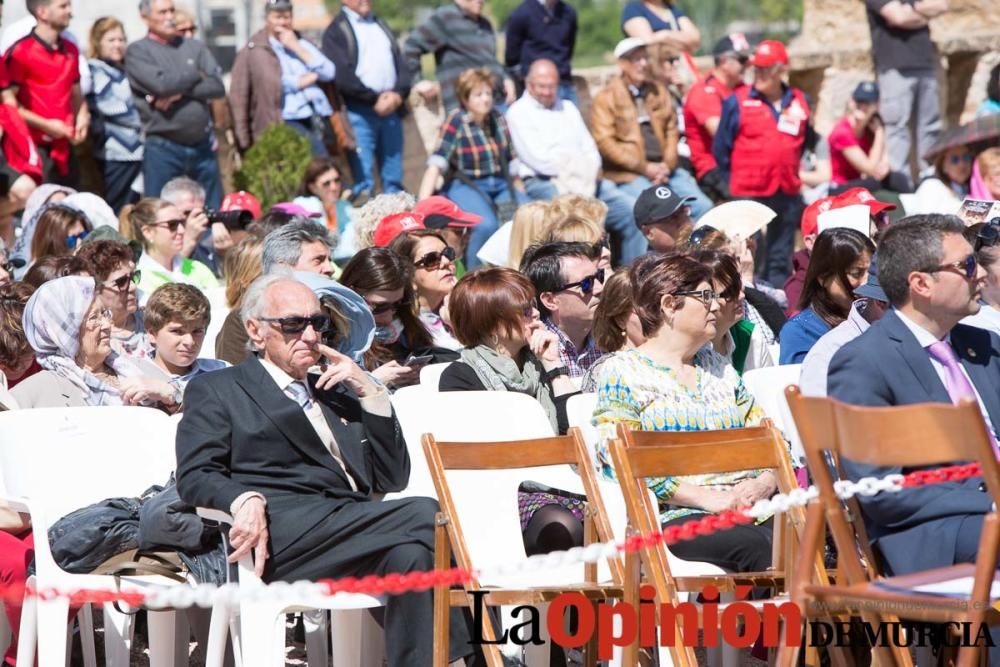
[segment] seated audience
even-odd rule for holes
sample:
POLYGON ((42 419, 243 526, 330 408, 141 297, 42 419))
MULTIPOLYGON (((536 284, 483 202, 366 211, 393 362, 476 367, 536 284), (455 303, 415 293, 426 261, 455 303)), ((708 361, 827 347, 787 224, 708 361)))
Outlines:
POLYGON ((34 350, 38 363, 44 370, 19 383, 12 393, 22 408, 95 406, 100 405, 153 405, 172 411, 179 408, 174 389, 148 360, 116 354, 111 348, 112 313, 96 294, 94 278, 69 276, 45 283, 36 290, 26 305, 23 318, 25 338, 34 350))
POLYGON ((560 357, 571 378, 580 378, 602 355, 592 335, 595 310, 600 300, 606 272, 598 267, 601 250, 592 244, 559 242, 532 246, 526 251, 522 260, 521 271, 531 282, 537 296, 537 304, 544 327, 558 337, 560 357))
POLYGON ((143 312, 138 309, 138 285, 142 272, 136 269, 135 255, 128 244, 110 240, 101 240, 84 244, 76 256, 86 263, 98 286, 98 293, 102 303, 112 311, 112 325, 111 348, 117 353, 127 356, 152 357, 152 349, 144 325, 143 312))
POLYGON ((679 138, 676 113, 665 87, 652 80, 647 49, 643 40, 628 38, 616 45, 615 55, 621 73, 609 79, 606 86, 595 95, 591 110, 591 130, 603 160, 604 177, 617 184, 618 190, 634 202, 643 191, 653 186, 664 186, 684 198, 690 197, 692 215, 697 219, 711 207, 711 202, 699 188, 692 174, 679 166, 677 149, 679 138))
POLYGON ((923 180, 915 190, 917 212, 925 214, 931 213, 956 214, 962 202, 970 193, 970 183, 974 157, 968 146, 955 146, 939 153, 933 159, 934 175, 923 180))
POLYGON ((424 326, 430 333, 435 347, 457 350, 462 346, 452 334, 447 319, 447 305, 448 297, 456 283, 454 261, 456 253, 439 232, 423 229, 399 233, 388 245, 390 249, 413 263, 414 268, 413 279, 419 317, 424 326))
POLYGON ((432 357, 430 363, 453 361, 457 356, 455 351, 434 347, 433 338, 418 315, 418 307, 414 284, 414 267, 409 260, 387 248, 374 247, 361 250, 345 266, 340 283, 363 297, 371 310, 376 326, 372 347, 364 356, 364 367, 381 382, 391 388, 413 384, 418 381, 421 364, 406 364, 411 357, 432 357))
MULTIPOLYGON (((350 359, 321 343, 320 334, 330 325, 315 294, 306 286, 284 276, 268 274, 253 282, 244 298, 243 317, 257 354, 238 366, 196 377, 186 388, 186 408, 177 430, 177 488, 181 499, 192 505, 228 511, 235 517, 230 533, 232 561, 252 554, 256 573, 267 583, 433 570, 434 520, 439 505, 431 499, 415 497, 372 503, 372 495, 403 490, 408 484, 410 460, 386 391, 350 359), (323 355, 328 359, 322 375, 308 375, 323 355)), ((387 596, 385 608, 386 654, 391 665, 431 665, 434 595, 429 591, 387 596)), ((451 658, 458 659, 474 652, 461 608, 451 611, 451 658)))
POLYGON ((732 255, 716 250, 700 250, 690 254, 694 260, 709 268, 712 273, 712 283, 719 305, 715 323, 715 334, 711 341, 713 351, 729 361, 741 376, 747 371, 776 365, 770 353, 766 338, 751 320, 744 318, 744 303, 745 297, 738 263, 732 255))
POLYGON ((158 368, 165 373, 175 391, 176 404, 182 406, 184 392, 188 383, 198 375, 230 366, 224 361, 199 357, 211 316, 211 308, 208 300, 202 292, 193 286, 180 283, 169 283, 160 287, 150 296, 144 311, 150 341, 154 350, 153 361, 158 368))
POLYGON ((979 266, 985 270, 985 279, 982 284, 979 299, 980 308, 979 312, 963 319, 962 324, 986 329, 1000 335, 1000 221, 993 223, 980 223, 967 228, 965 237, 973 246, 979 266))
MULTIPOLYGON (((593 418, 602 440, 598 450, 598 464, 607 476, 613 476, 607 444, 614 436, 617 423, 644 430, 672 431, 728 429, 757 425, 764 416, 732 365, 706 345, 714 336, 719 303, 712 287, 712 270, 685 255, 649 255, 634 263, 629 272, 633 288, 634 304, 646 341, 634 349, 620 352, 606 362, 597 378, 597 403, 593 418)), ((682 477, 651 478, 646 481, 658 499, 662 527, 679 524, 691 519, 745 506, 773 495, 778 483, 772 470, 747 470, 682 477)), ((772 527, 770 519, 670 545, 673 554, 686 560, 709 562, 732 572, 760 571, 770 567, 772 560, 772 527)))
POLYGON ((799 313, 785 324, 780 333, 780 364, 800 364, 813 345, 826 333, 847 319, 852 306, 854 290, 866 282, 871 259, 876 248, 868 237, 853 229, 831 228, 817 236, 799 303, 799 313))
POLYGON ((974 198, 992 201, 1000 199, 1000 147, 990 147, 979 153, 975 160, 971 185, 971 194, 974 198))
POLYGON ((483 220, 480 216, 462 210, 453 202, 444 197, 438 196, 432 196, 418 202, 412 211, 422 217, 426 228, 440 233, 448 245, 456 250, 455 267, 455 277, 460 278, 465 272, 465 267, 462 259, 465 255, 470 231, 483 220))
POLYGON ((23 325, 23 315, 25 307, 35 288, 28 283, 14 282, 0 287, 0 370, 3 374, 4 386, 9 389, 13 389, 23 380, 42 370, 36 360, 34 351, 25 336, 23 325))
POLYGON ((186 219, 184 213, 175 206, 162 199, 144 198, 134 205, 127 205, 122 212, 122 233, 127 239, 141 241, 144 251, 136 266, 141 271, 140 288, 140 305, 158 287, 169 282, 180 282, 193 285, 204 291, 218 286, 218 282, 211 268, 196 260, 185 257, 182 253, 185 237, 186 219))
POLYGON ((329 277, 334 277, 335 267, 331 260, 331 252, 335 245, 335 236, 323 226, 308 218, 297 216, 289 222, 267 234, 263 241, 262 258, 263 274, 271 273, 276 268, 282 266, 289 270, 313 272, 329 277))
POLYGON ((455 93, 462 108, 452 110, 445 121, 438 147, 429 159, 419 190, 419 199, 424 199, 434 194, 439 177, 445 175, 447 181, 440 192, 463 209, 481 217, 483 221, 471 232, 465 263, 470 270, 479 266, 478 251, 504 220, 500 220, 501 205, 509 202, 524 203, 528 201, 517 180, 512 179, 509 167, 515 156, 504 116, 494 107, 493 92, 496 77, 487 68, 465 70, 456 80, 455 93))
POLYGON ((678 244, 678 239, 692 228, 690 198, 668 188, 653 186, 641 192, 635 204, 634 211, 635 222, 646 238, 650 250, 661 253, 671 252, 678 244))
POLYGON ((888 299, 878 280, 878 270, 874 256, 869 269, 867 282, 854 290, 855 300, 846 320, 822 336, 813 346, 803 360, 799 381, 799 388, 804 396, 827 396, 827 382, 830 363, 833 357, 843 346, 869 329, 872 324, 881 318, 889 307, 888 299))
POLYGON ((910 191, 908 179, 904 174, 891 173, 886 142, 886 129, 879 113, 879 86, 873 81, 864 81, 857 85, 848 104, 846 113, 834 126, 828 138, 832 173, 831 184, 831 195, 848 188, 862 186, 871 190, 888 189, 900 192, 910 191))
POLYGON ((593 335, 596 345, 606 353, 596 361, 584 375, 581 384, 581 391, 591 393, 597 391, 596 380, 603 365, 619 351, 633 349, 645 341, 640 322, 633 306, 631 282, 627 271, 623 270, 610 275, 603 285, 602 297, 599 302, 595 314, 593 329, 593 335))
MULTIPOLYGON (((978 266, 972 245, 964 238, 965 226, 956 216, 919 215, 891 225, 881 237, 878 255, 879 279, 892 307, 880 320, 834 355, 829 367, 829 396, 847 403, 864 406, 908 405, 931 402, 952 404, 968 398, 978 402, 988 431, 995 438, 1000 420, 1000 396, 995 379, 1000 371, 1000 340, 995 333, 961 324, 960 320, 979 311, 978 296, 984 273, 978 266)), ((922 570, 976 561, 984 520, 994 509, 991 494, 982 492, 982 477, 977 477, 859 498, 867 532, 888 574, 903 575, 922 570)), ((910 467, 876 467, 841 458, 841 466, 850 480, 913 472, 910 467)))
POLYGON ((86 262, 75 256, 49 256, 33 263, 31 267, 23 276, 23 282, 37 288, 45 283, 58 278, 69 276, 90 276, 90 268, 86 262))
POLYGON ((293 202, 312 212, 321 214, 321 220, 328 230, 336 235, 338 242, 333 254, 334 259, 347 261, 355 252, 353 227, 349 227, 352 221, 352 209, 348 201, 341 198, 343 187, 341 171, 335 162, 327 158, 314 158, 309 164, 304 172, 302 184, 298 195, 293 202))
MULTIPOLYGON (((77 190, 56 184, 46 183, 38 186, 28 198, 21 215, 21 234, 15 240, 10 253, 12 257, 23 260, 27 266, 31 259, 31 247, 34 233, 40 215, 45 212, 47 205, 59 203, 77 190)), ((26 269, 22 268, 15 276, 19 280, 26 269)))
POLYGON ((226 302, 230 309, 217 336, 215 344, 215 357, 234 365, 243 362, 249 353, 247 333, 240 315, 242 300, 246 290, 263 272, 261 257, 263 245, 262 237, 250 234, 227 253, 224 263, 224 274, 226 282, 226 302))
POLYGON ((988 116, 996 113, 1000 113, 1000 62, 991 70, 987 85, 986 94, 986 98, 982 101, 977 109, 976 116, 988 116))
MULTIPOLYGON (((544 409, 555 432, 564 433, 568 428, 565 403, 577 390, 560 358, 558 338, 539 323, 533 286, 521 273, 504 267, 478 269, 464 277, 455 288, 450 305, 457 335, 464 346, 459 361, 448 366, 440 378, 439 391, 511 391, 526 394, 537 399, 544 409)), ((528 491, 521 488, 518 495, 522 529, 528 555, 570 548, 583 545, 583 501, 549 491, 528 491)))
POLYGON ((80 243, 92 230, 92 226, 85 216, 74 209, 59 204, 49 206, 42 212, 37 221, 31 245, 30 261, 36 261, 46 257, 72 255, 80 243))

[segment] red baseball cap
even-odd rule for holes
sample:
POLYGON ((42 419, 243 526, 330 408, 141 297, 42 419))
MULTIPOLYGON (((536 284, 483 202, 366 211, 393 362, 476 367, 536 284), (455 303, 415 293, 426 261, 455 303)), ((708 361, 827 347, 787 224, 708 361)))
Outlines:
POLYGON ((221 203, 220 210, 222 211, 245 210, 250 212, 255 220, 260 218, 261 214, 261 205, 258 199, 251 193, 244 191, 238 191, 226 195, 221 203))
POLYGON ((868 206, 873 217, 885 211, 895 210, 897 207, 892 203, 879 201, 870 191, 863 187, 856 187, 845 191, 834 197, 834 203, 833 208, 840 208, 848 206, 862 204, 868 206))
POLYGON ((423 216, 413 211, 408 211, 389 215, 382 218, 376 227, 373 234, 373 241, 376 247, 386 247, 400 234, 413 231, 426 229, 423 216))
POLYGON ((446 227, 461 228, 473 227, 482 221, 482 217, 463 210, 450 200, 442 196, 431 196, 417 203, 412 212, 422 215, 425 227, 429 229, 441 229, 446 227))
POLYGON ((800 230, 803 237, 818 234, 818 219, 819 215, 834 208, 834 197, 823 197, 810 204, 804 211, 801 219, 800 230))
POLYGON ((763 40, 757 47, 754 53, 749 60, 749 64, 758 67, 768 67, 779 63, 785 65, 789 65, 789 60, 786 48, 783 43, 775 40, 763 40))

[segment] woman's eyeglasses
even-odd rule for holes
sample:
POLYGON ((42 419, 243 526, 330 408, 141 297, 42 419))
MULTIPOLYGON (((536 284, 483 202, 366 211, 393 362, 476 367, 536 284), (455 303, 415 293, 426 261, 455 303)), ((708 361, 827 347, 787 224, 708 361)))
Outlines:
POLYGON ((977 275, 978 262, 974 254, 972 254, 961 260, 947 264, 930 267, 920 270, 926 273, 933 273, 951 270, 957 271, 963 275, 967 280, 973 280, 977 275))
POLYGON ((710 308, 713 301, 719 300, 720 296, 712 289, 704 289, 700 290, 693 290, 677 292, 673 293, 674 296, 685 296, 695 298, 702 302, 705 306, 710 308))
POLYGON ((86 324, 91 327, 97 326, 103 321, 112 321, 113 315, 111 310, 105 307, 98 310, 87 317, 86 324))
POLYGON ((958 155, 952 155, 948 157, 948 163, 952 165, 957 165, 963 163, 971 163, 973 159, 972 155, 968 153, 964 154, 958 155))
POLYGON ((119 292, 125 291, 129 283, 139 284, 141 280, 141 270, 135 268, 131 273, 123 275, 113 280, 104 283, 104 286, 110 288, 112 287, 119 292))
POLYGON ((179 227, 184 227, 186 224, 186 219, 182 218, 175 219, 157 222, 149 225, 155 227, 166 227, 170 233, 176 233, 179 227))
POLYGON ((449 262, 454 260, 456 256, 455 250, 451 246, 446 246, 443 250, 431 252, 426 254, 418 260, 414 261, 415 266, 429 271, 439 269, 443 259, 447 259, 449 262))
POLYGON ((596 283, 604 283, 606 271, 600 268, 597 272, 578 281, 571 283, 565 284, 557 290, 553 290, 556 292, 566 291, 575 287, 579 287, 585 296, 592 293, 596 283))
POLYGON ((404 303, 406 299, 401 299, 397 301, 375 304, 368 302, 366 302, 373 316, 376 316, 391 312, 396 312, 404 303))
POLYGON ((66 242, 66 246, 68 249, 72 249, 76 248, 79 243, 89 235, 89 231, 85 230, 77 234, 67 236, 66 242))
POLYGON ((322 313, 310 316, 292 316, 277 318, 260 317, 261 321, 277 324, 281 332, 285 334, 301 334, 306 328, 310 326, 318 333, 326 332, 331 326, 330 317, 322 313))

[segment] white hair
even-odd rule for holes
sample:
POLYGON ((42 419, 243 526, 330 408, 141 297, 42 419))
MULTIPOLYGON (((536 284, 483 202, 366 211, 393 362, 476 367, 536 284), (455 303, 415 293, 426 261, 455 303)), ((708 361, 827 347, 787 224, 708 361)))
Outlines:
POLYGON ((375 229, 384 217, 394 214, 411 211, 416 204, 416 200, 411 194, 403 192, 388 194, 380 194, 358 209, 353 217, 355 222, 356 246, 359 251, 374 245, 373 236, 375 229))

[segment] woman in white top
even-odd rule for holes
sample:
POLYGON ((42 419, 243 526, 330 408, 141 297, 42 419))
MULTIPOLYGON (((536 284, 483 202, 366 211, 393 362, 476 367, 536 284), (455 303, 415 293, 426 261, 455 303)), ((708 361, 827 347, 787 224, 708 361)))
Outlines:
POLYGON ((972 173, 973 155, 967 146, 957 146, 948 149, 937 155, 934 161, 935 176, 926 179, 920 184, 915 193, 917 210, 908 213, 928 213, 956 214, 963 200, 969 193, 969 184, 972 173))

